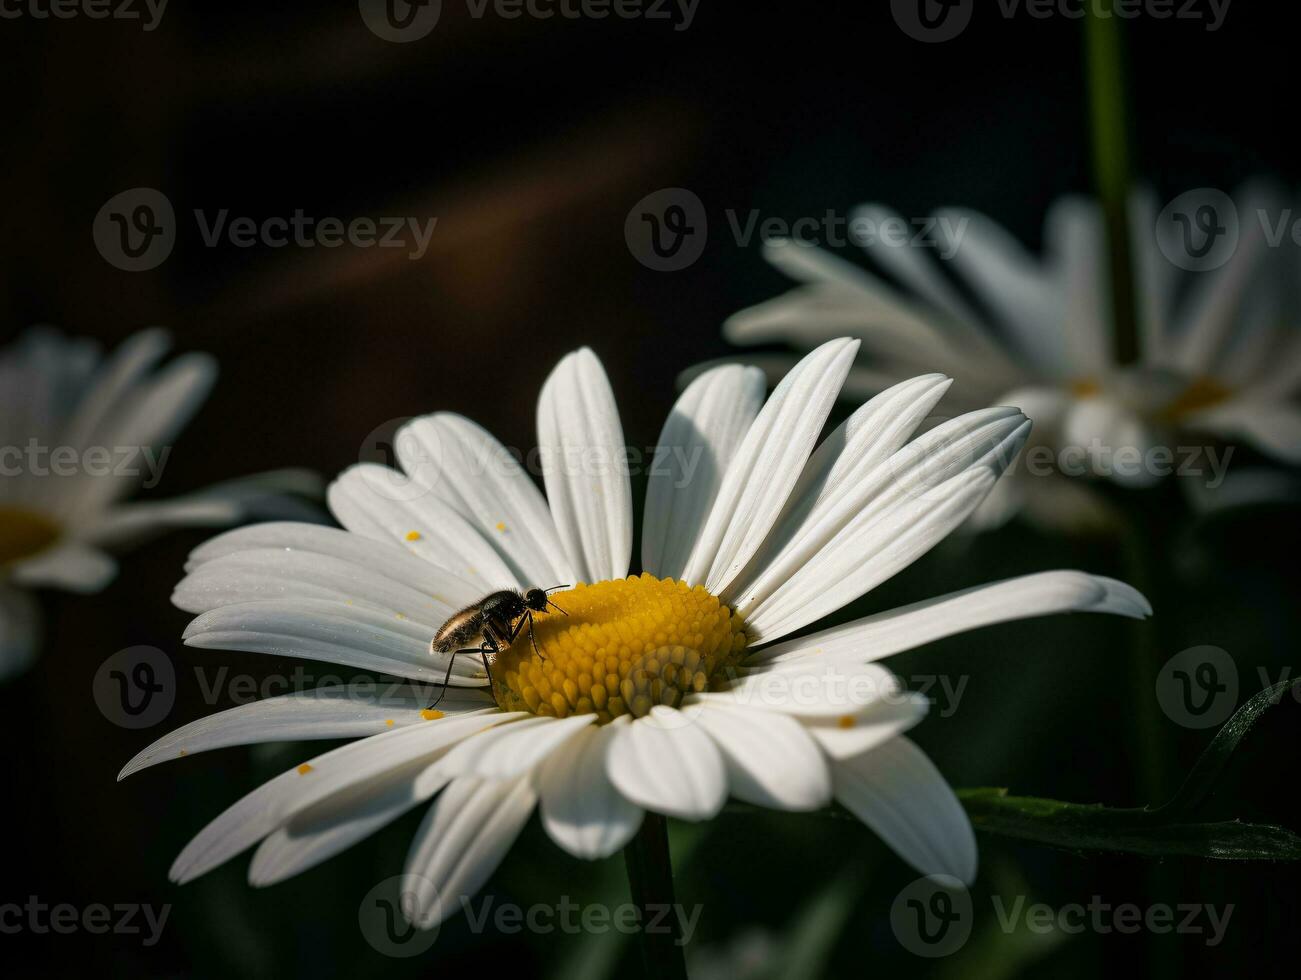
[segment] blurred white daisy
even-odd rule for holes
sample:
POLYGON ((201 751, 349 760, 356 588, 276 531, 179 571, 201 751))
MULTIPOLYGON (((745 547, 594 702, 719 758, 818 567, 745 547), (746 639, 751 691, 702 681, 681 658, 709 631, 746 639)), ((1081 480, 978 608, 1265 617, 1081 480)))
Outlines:
POLYGON ((205 354, 188 353, 155 370, 170 345, 163 330, 137 332, 106 358, 92 340, 67 338, 52 330, 37 327, 0 352, 0 679, 29 665, 39 645, 39 608, 30 590, 46 587, 84 594, 101 591, 116 575, 117 566, 108 551, 134 544, 165 529, 183 526, 225 527, 255 513, 272 516, 307 515, 307 511, 274 495, 283 488, 311 491, 314 477, 289 471, 227 483, 165 502, 123 502, 138 487, 156 484, 171 451, 170 444, 204 400, 215 378, 216 364, 205 354))
POLYGON ((921 719, 927 705, 875 661, 934 639, 995 622, 1071 610, 1146 616, 1147 602, 1126 585, 1077 572, 1048 572, 948 595, 791 640, 792 635, 874 588, 926 552, 971 513, 1025 439, 1030 423, 1015 409, 993 408, 963 416, 909 441, 951 382, 937 373, 905 381, 869 401, 814 449, 857 352, 858 342, 837 338, 804 357, 764 403, 762 373, 736 365, 710 370, 684 391, 663 428, 643 514, 641 575, 630 575, 634 512, 623 435, 612 389, 597 357, 587 348, 566 356, 544 384, 538 408, 538 440, 546 497, 502 444, 465 417, 439 413, 410 422, 395 443, 405 475, 376 465, 354 466, 332 484, 328 501, 345 530, 277 522, 228 532, 196 550, 173 599, 197 616, 184 635, 188 646, 299 656, 409 679, 400 692, 314 691, 237 707, 185 726, 146 748, 122 773, 216 747, 273 740, 367 737, 309 760, 251 792, 204 829, 176 859, 171 876, 187 882, 260 841, 248 875, 255 886, 277 882, 313 866, 438 793, 411 847, 406 869, 421 885, 407 915, 423 927, 443 921, 486 881, 536 807, 550 838, 572 855, 595 860, 629 842, 647 810, 691 821, 714 817, 729 797, 796 812, 841 802, 919 870, 971 880, 977 867, 973 831, 959 802, 926 756, 900 733, 921 719), (477 658, 455 658, 452 693, 427 710, 448 665, 429 643, 449 615, 496 589, 558 586, 559 613, 537 614, 532 642, 526 632, 491 663, 493 696, 465 689, 487 681, 477 658))
MULTIPOLYGON (((1191 254, 1182 262, 1178 225, 1161 219, 1150 195, 1135 195, 1131 218, 1141 335, 1141 360, 1125 367, 1115 364, 1108 254, 1100 209, 1087 199, 1064 199, 1051 208, 1045 223, 1043 258, 1035 257, 994 221, 963 208, 938 211, 924 243, 909 233, 877 235, 874 231, 912 228, 902 217, 877 204, 857 208, 858 239, 891 280, 807 243, 776 239, 765 246, 766 258, 802 285, 728 319, 724 335, 739 345, 779 341, 809 349, 830 336, 853 335, 863 340, 863 354, 845 389, 855 399, 916 373, 919 367, 943 370, 958 379, 966 407, 1008 403, 1023 409, 1036 425, 1029 449, 972 520, 977 528, 998 525, 1024 508, 1027 517, 1052 526, 1096 525, 1107 519, 1101 501, 1084 482, 1062 479, 1063 474, 1108 478, 1127 485, 1146 486, 1173 472, 1200 473, 1187 489, 1201 499, 1223 479, 1228 457, 1207 457, 1205 439, 1241 440, 1287 463, 1301 463, 1301 318, 1295 249, 1270 248, 1270 215, 1286 214, 1263 189, 1244 192, 1235 211, 1242 218, 1231 257, 1209 270, 1180 272, 1197 266, 1191 254)), ((762 359, 770 375, 779 375, 790 359, 775 354, 762 359)), ((1196 213, 1198 203, 1188 198, 1182 208, 1196 213)))

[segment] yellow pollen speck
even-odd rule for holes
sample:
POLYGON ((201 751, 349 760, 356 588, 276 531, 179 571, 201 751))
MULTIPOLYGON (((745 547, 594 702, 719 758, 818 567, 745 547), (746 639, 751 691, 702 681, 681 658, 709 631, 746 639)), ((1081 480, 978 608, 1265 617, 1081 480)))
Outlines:
POLYGON ((1086 378, 1076 380, 1070 383, 1069 387, 1071 394, 1078 398, 1089 398, 1094 397, 1101 393, 1101 385, 1095 380, 1086 378))
POLYGON ((1229 399, 1234 393, 1231 389, 1210 377, 1201 377, 1192 381, 1161 413, 1163 419, 1170 422, 1177 422, 1191 415, 1214 406, 1229 399))
POLYGON ((299 775, 305 775, 313 771, 314 767, 307 763, 303 763, 298 766, 296 770, 299 775))
POLYGON ((506 524, 499 521, 495 526, 496 530, 500 532, 506 532, 506 524))
POLYGON ((395 723, 394 719, 386 719, 385 722, 386 726, 392 727, 395 723))
POLYGON ((0 566, 26 558, 44 551, 58 540, 61 532, 59 526, 39 513, 23 508, 0 506, 0 566))
POLYGON ((184 749, 180 749, 178 753, 178 757, 184 757, 189 753, 184 749))
POLYGON ((851 715, 845 715, 837 718, 837 726, 842 729, 851 729, 855 727, 856 719, 851 715))
POLYGON ((422 536, 417 530, 411 530, 406 533, 405 538, 406 541, 411 542, 419 541, 422 536))
POLYGON ((395 614, 396 618, 399 620, 406 620, 407 616, 399 612, 395 614))
POLYGON ((445 713, 441 711, 427 708, 428 709, 422 709, 420 713, 422 718, 430 721, 440 719, 444 717, 445 713))
POLYGON ((502 709, 550 716, 595 713, 602 724, 622 715, 645 716, 655 705, 678 706, 685 695, 717 687, 729 679, 745 652, 746 637, 742 620, 703 587, 645 574, 588 585, 580 584, 571 590, 552 594, 553 602, 566 613, 534 613, 534 634, 540 655, 535 652, 526 627, 508 649, 497 656, 493 669, 494 692, 502 709))

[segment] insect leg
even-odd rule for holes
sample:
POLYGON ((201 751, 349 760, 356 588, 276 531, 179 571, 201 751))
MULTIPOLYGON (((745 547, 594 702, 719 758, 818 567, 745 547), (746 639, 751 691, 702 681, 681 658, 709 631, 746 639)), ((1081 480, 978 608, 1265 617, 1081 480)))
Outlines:
POLYGON ((484 640, 478 651, 480 655, 489 683, 489 689, 495 704, 500 707, 497 701, 490 667, 488 662, 487 655, 490 652, 496 655, 500 650, 495 640, 489 635, 485 635, 484 640))
POLYGON ((532 611, 527 611, 517 624, 512 629, 508 638, 508 645, 513 642, 518 636, 519 632, 523 629, 526 621, 529 629, 530 638, 534 651, 540 659, 544 660, 548 659, 541 652, 537 645, 533 627, 533 615, 532 611))
MULTIPOLYGON (((485 639, 485 643, 479 647, 473 648, 467 648, 455 651, 450 654, 442 690, 438 697, 426 710, 433 710, 446 694, 450 677, 456 656, 466 654, 477 654, 483 657, 483 662, 490 684, 492 679, 486 658, 487 646, 489 641, 485 639)), ((497 653, 495 645, 490 652, 497 653)), ((495 692, 493 696, 495 701, 495 692)))

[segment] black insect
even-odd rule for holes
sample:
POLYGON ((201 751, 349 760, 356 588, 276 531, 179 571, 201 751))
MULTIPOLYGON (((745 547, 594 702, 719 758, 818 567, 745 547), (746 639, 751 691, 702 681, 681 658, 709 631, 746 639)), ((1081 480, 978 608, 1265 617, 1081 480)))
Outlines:
POLYGON ((570 587, 563 585, 547 589, 533 588, 525 592, 510 590, 497 591, 452 615, 437 631, 430 645, 431 653, 451 654, 442 692, 430 707, 435 707, 445 695, 456 655, 471 654, 480 656, 488 676, 490 690, 493 683, 488 656, 495 656, 512 644, 526 624, 534 650, 541 657, 533 631, 533 614, 546 611, 548 604, 563 614, 569 615, 548 598, 548 593, 570 587))

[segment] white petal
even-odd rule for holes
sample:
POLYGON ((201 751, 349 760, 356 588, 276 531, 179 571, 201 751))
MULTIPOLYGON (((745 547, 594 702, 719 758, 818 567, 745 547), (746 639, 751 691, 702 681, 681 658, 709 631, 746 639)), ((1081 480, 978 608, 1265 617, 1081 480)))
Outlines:
POLYGON ((458 512, 428 490, 415 493, 395 489, 401 476, 389 468, 373 464, 356 464, 343 472, 328 488, 327 498, 334 517, 349 531, 369 538, 393 543, 479 587, 484 594, 501 589, 516 589, 522 585, 487 540, 458 512))
POLYGON ((395 443, 397 458, 406 472, 468 520, 497 550, 522 584, 544 587, 577 581, 566 556, 545 498, 514 456, 481 426, 461 416, 449 413, 439 413, 415 419, 396 432, 395 443))
POLYGON ((776 713, 709 705, 697 715, 697 721, 721 751, 726 766, 731 794, 741 800, 761 806, 794 811, 814 810, 825 806, 830 801, 831 781, 828 767, 811 736, 792 718, 776 713))
POLYGON ((1239 326, 1243 305, 1260 273, 1263 261, 1269 256, 1270 248, 1267 235, 1268 222, 1260 216, 1278 213, 1277 203, 1258 193, 1258 188, 1251 188, 1245 198, 1237 202, 1242 217, 1241 231, 1231 258, 1221 268, 1201 272, 1192 279, 1192 287, 1181 308, 1188 312, 1172 332, 1170 355, 1173 365, 1187 376, 1196 377, 1210 374, 1222 356, 1235 328, 1239 326))
MULTIPOLYGON (((429 642, 438 627, 363 605, 328 600, 295 598, 236 603, 215 608, 194 619, 183 634, 186 646, 205 649, 236 650, 305 658, 442 684, 452 654, 432 654, 429 642)), ((454 657, 452 683, 480 687, 488 678, 469 656, 454 657)))
POLYGON ((739 598, 729 596, 734 607, 746 618, 753 639, 761 643, 802 627, 865 593, 926 552, 965 519, 989 491, 995 478, 1013 460, 1028 435, 1030 423, 1013 409, 989 409, 950 420, 904 447, 854 485, 845 485, 817 505, 807 529, 778 555, 739 598))
MULTIPOLYGON (((808 351, 825 342, 847 336, 862 338, 865 354, 892 364, 923 365, 919 370, 903 369, 873 391, 878 391, 903 377, 938 368, 947 371, 971 363, 969 349, 956 350, 952 335, 946 335, 929 311, 919 311, 878 280, 879 289, 875 292, 833 282, 797 287, 782 295, 734 314, 724 323, 724 334, 730 342, 742 345, 780 340, 808 351)), ((743 361, 763 368, 772 385, 776 385, 797 362, 784 355, 748 354, 743 361)), ((788 249, 819 256, 820 250, 765 242, 765 255, 780 256, 788 249)), ((862 271, 855 267, 850 267, 855 275, 862 271)), ((843 262, 834 256, 827 256, 835 262, 843 262)))
POLYGON ((296 814, 262 840, 251 861, 248 872, 249 883, 257 888, 277 883, 311 868, 376 832, 412 808, 427 800, 447 783, 445 778, 431 778, 433 765, 423 760, 381 775, 326 799, 296 814))
POLYGON ((437 627, 454 611, 482 598, 479 588, 392 545, 367 541, 359 536, 336 531, 349 540, 343 542, 353 554, 333 555, 319 551, 276 547, 256 548, 227 554, 201 562, 178 584, 172 598, 175 604, 188 612, 202 612, 233 603, 270 599, 289 598, 323 599, 364 604, 437 627))
POLYGON ((762 609, 780 608, 782 590, 789 591, 803 569, 819 564, 838 551, 843 557, 862 544, 854 540, 870 536, 888 546, 890 540, 879 537, 901 510, 912 514, 943 497, 937 489, 962 472, 991 466, 997 475, 1011 462, 1027 437, 1030 425, 1016 409, 994 408, 965 415, 941 424, 887 458, 855 472, 852 479, 841 480, 813 505, 790 540, 758 570, 751 572, 744 590, 722 596, 752 625, 762 609))
POLYGON ((467 775, 494 780, 509 780, 529 772, 580 731, 596 721, 596 715, 589 714, 559 719, 546 716, 530 718, 469 740, 447 755, 441 766, 443 772, 453 778, 467 775))
POLYGON ((101 591, 116 577, 118 565, 112 557, 101 551, 77 541, 64 541, 49 549, 17 563, 10 570, 10 579, 15 584, 28 587, 51 587, 81 594, 92 594, 101 591))
POLYGON ((721 486, 723 476, 762 404, 765 387, 764 375, 757 369, 731 365, 715 368, 695 379, 680 396, 661 431, 649 480, 644 511, 642 569, 660 577, 679 578, 721 486))
POLYGON ((952 381, 937 373, 901 382, 871 399, 822 442, 809 460, 791 494, 783 514, 745 571, 729 586, 725 598, 754 594, 755 579, 769 570, 780 553, 855 488, 862 486, 883 463, 906 443, 948 389, 952 381))
POLYGON ((951 264, 976 295, 993 313, 1009 343, 1026 366, 1055 369, 1065 358, 1064 342, 1063 297, 1045 264, 1026 250, 1006 229, 985 215, 966 209, 948 208, 936 212, 937 221, 960 234, 959 244, 952 251, 951 264))
POLYGON ((68 421, 63 437, 70 445, 90 445, 97 442, 106 418, 137 389, 154 365, 158 363, 170 347, 170 338, 165 330, 153 328, 136 332, 120 344, 105 360, 78 402, 75 413, 68 421))
POLYGON ((1052 271, 1058 281, 1052 285, 1060 291, 1056 319, 1049 322, 1057 329, 1045 329, 1030 322, 1023 323, 1023 345, 1034 345, 1036 333, 1050 335, 1055 349, 1044 353, 1041 363, 1050 364, 1058 378, 1097 376, 1112 363, 1114 343, 1107 262, 1109 254, 1101 209, 1095 202, 1069 197, 1053 205, 1047 217, 1045 236, 1049 244, 1052 271))
POLYGON ((876 704, 856 713, 834 721, 823 720, 807 724, 807 730, 830 759, 841 760, 858 756, 885 743, 913 727, 924 719, 930 708, 929 699, 917 692, 903 692, 898 697, 876 704))
POLYGON ((425 757, 433 764, 444 749, 479 730, 516 716, 500 714, 494 715, 441 719, 349 743, 270 780, 237 802, 209 824, 185 847, 174 863, 169 876, 182 884, 214 868, 266 836, 296 813, 354 785, 362 784, 425 757))
POLYGON ((767 710, 799 716, 803 718, 835 718, 854 714, 876 704, 899 700, 902 696, 901 682, 891 671, 876 664, 856 662, 847 658, 807 657, 760 666, 729 684, 725 690, 691 695, 688 703, 741 707, 750 710, 767 710))
POLYGON ((601 363, 590 349, 584 348, 566 356, 547 378, 539 399, 537 425, 545 485, 553 516, 570 562, 580 580, 590 582, 622 578, 628 574, 632 543, 632 502, 625 444, 614 395, 601 363))
MULTIPOLYGON (((223 747, 281 741, 356 738, 424 722, 421 710, 432 701, 430 691, 400 685, 375 682, 373 692, 351 687, 329 687, 270 698, 238 706, 193 721, 163 736, 133 757, 119 773, 119 780, 152 765, 223 747)), ((448 716, 493 709, 492 700, 482 692, 450 690, 439 704, 439 710, 448 716)))
MULTIPOLYGON (((216 362, 206 354, 188 353, 176 358, 146 383, 135 388, 116 405, 94 436, 96 444, 105 446, 154 447, 168 444, 189 421, 207 396, 216 378, 216 362)), ((136 476, 105 476, 83 481, 70 513, 69 520, 83 520, 130 491, 144 474, 142 469, 136 476)))
POLYGON ((1143 595, 1121 582, 1081 572, 1064 570, 1039 573, 966 589, 874 615, 768 648, 753 655, 747 663, 767 665, 791 664, 813 659, 875 661, 944 637, 997 623, 1072 611, 1109 613, 1142 619, 1152 611, 1143 595))
POLYGON ((908 738, 899 736, 866 753, 833 764, 835 798, 884 840, 902 858, 923 875, 948 874, 970 886, 977 871, 977 849, 972 826, 958 799, 930 760, 908 738))
MULTIPOLYGON (((901 239, 882 234, 866 246, 868 253, 942 314, 947 328, 959 330, 964 339, 973 339, 981 334, 981 319, 941 272, 928 254, 914 245, 910 234, 901 239)), ((858 220, 878 229, 891 223, 907 228, 908 222, 896 212, 879 204, 870 203, 853 208, 850 220, 858 220)), ((960 249, 952 239, 945 246, 957 250, 952 253, 956 259, 966 252, 966 241, 960 249)), ((964 236, 967 228, 962 225, 964 236)))
POLYGON ((1159 477, 1140 462, 1148 459, 1156 435, 1135 412, 1113 397, 1096 396, 1075 401, 1064 416, 1062 440, 1064 446, 1082 452, 1097 473, 1129 486, 1149 486, 1159 481, 1159 477), (1133 463, 1133 453, 1138 453, 1140 463, 1133 463))
POLYGON ((39 646, 41 630, 39 607, 31 596, 21 591, 0 586, 0 682, 25 670, 33 660, 39 646))
POLYGON ((961 474, 920 498, 911 498, 869 527, 845 538, 846 547, 826 549, 801 569, 766 602, 747 617, 747 629, 755 643, 773 641, 843 607, 912 563, 964 522, 996 482, 993 470, 981 467, 961 474))
POLYGON ((1263 403, 1240 399, 1206 411, 1189 420, 1189 425, 1248 441, 1263 451, 1291 465, 1301 464, 1301 409, 1289 403, 1263 403))
POLYGON ((616 733, 606 758, 606 772, 617 790, 630 801, 648 810, 688 820, 707 819, 717 814, 726 800, 728 781, 722 757, 712 741, 695 723, 697 708, 687 713, 656 705, 650 715, 637 719, 616 733))
POLYGON ((508 782, 484 781, 464 776, 450 784, 429 811, 414 840, 406 864, 407 873, 416 876, 417 883, 413 922, 420 928, 431 928, 462 909, 462 900, 468 900, 482 887, 508 852, 533 809, 537 797, 527 776, 508 782))
POLYGON ((710 592, 719 595, 752 558, 778 518, 809 457, 860 344, 843 338, 823 345, 809 355, 779 384, 750 428, 727 472, 703 531, 682 576, 690 584, 704 584, 710 592))
POLYGON ((629 723, 625 716, 608 725, 584 728, 547 758, 538 772, 537 779, 542 823, 552 840, 573 856, 588 859, 604 858, 616 853, 634 836, 642 821, 643 810, 624 798, 614 787, 607 774, 607 757, 617 731, 629 723))

